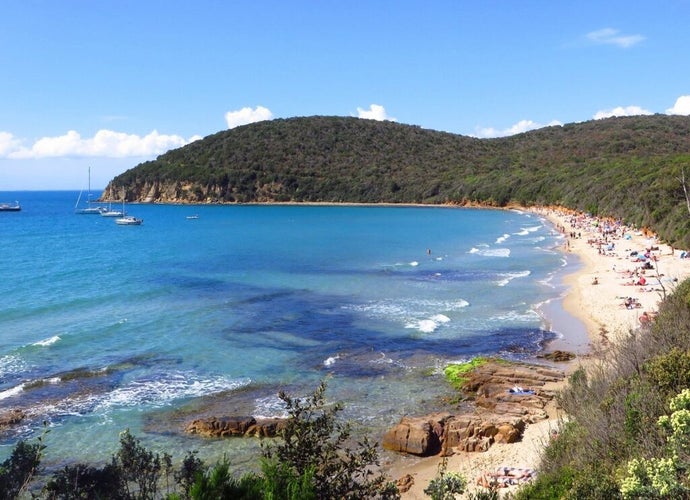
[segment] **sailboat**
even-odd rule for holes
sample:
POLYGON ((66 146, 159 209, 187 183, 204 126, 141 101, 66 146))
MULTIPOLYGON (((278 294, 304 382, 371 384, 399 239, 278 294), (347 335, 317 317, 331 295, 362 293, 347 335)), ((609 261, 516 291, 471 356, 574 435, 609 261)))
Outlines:
POLYGON ((133 216, 126 215, 125 206, 125 191, 123 187, 122 194, 122 216, 116 219, 115 221, 117 225, 140 225, 143 223, 143 219, 138 218, 133 216))
POLYGON ((123 217, 127 214, 124 212, 124 208, 123 206, 123 210, 119 210, 115 209, 112 208, 110 202, 107 209, 103 209, 100 214, 103 217, 123 217))
POLYGON ((77 202, 75 206, 75 214, 88 214, 95 215, 100 214, 105 211, 105 208, 99 205, 92 205, 90 186, 90 168, 89 166, 88 175, 88 183, 87 206, 85 207, 79 208, 79 206, 83 190, 80 193, 77 202))

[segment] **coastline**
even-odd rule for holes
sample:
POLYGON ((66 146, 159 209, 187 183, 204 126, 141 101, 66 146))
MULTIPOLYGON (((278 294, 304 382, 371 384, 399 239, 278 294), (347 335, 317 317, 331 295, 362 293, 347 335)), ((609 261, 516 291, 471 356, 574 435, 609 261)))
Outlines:
MULTIPOLYGON (((559 349, 573 352, 578 355, 574 360, 556 366, 568 374, 581 367, 587 367, 587 362, 632 329, 643 327, 640 318, 645 311, 652 316, 665 295, 671 293, 675 285, 690 276, 690 259, 681 259, 678 250, 660 242, 655 235, 620 225, 609 219, 600 219, 557 207, 536 207, 527 210, 544 219, 565 236, 560 249, 566 258, 573 255, 577 260, 574 270, 567 269, 562 283, 566 290, 562 299, 556 304, 547 304, 543 311, 553 330, 559 332, 561 336, 548 344, 546 353, 559 349), (631 307, 626 306, 626 298, 635 299, 631 307), (637 285, 641 276, 643 284, 637 285)), ((541 454, 548 443, 552 430, 558 429, 563 415, 553 401, 547 409, 548 419, 528 425, 520 441, 512 444, 496 443, 485 452, 456 452, 447 458, 447 472, 461 473, 469 483, 466 491, 483 490, 477 483, 477 479, 483 471, 493 471, 502 466, 530 469, 538 469, 541 454)), ((409 474, 413 479, 412 487, 400 496, 406 500, 419 500, 428 498, 423 491, 437 474, 442 460, 440 456, 402 460, 387 472, 394 481, 409 474)), ((544 389, 556 392, 564 388, 567 381, 552 384, 544 389)), ((499 493, 516 490, 516 486, 500 489, 499 493)))

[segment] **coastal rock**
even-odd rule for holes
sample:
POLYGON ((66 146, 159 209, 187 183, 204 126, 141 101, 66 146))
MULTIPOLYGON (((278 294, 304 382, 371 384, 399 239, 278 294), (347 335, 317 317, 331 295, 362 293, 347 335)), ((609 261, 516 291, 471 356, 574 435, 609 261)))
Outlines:
POLYGON ((526 422, 520 418, 512 418, 505 421, 505 416, 493 415, 489 416, 469 415, 459 415, 449 420, 446 426, 444 438, 446 453, 453 448, 457 448, 463 451, 486 451, 494 442, 511 443, 516 442, 521 438, 524 431, 526 422))
POLYGON ((441 450, 444 437, 446 421, 452 417, 448 412, 420 417, 403 417, 399 423, 384 434, 382 444, 385 449, 421 456, 429 456, 438 454, 441 450))
POLYGON ((185 432, 192 434, 198 434, 207 437, 230 437, 243 436, 272 437, 278 434, 284 425, 285 419, 275 418, 257 419, 251 416, 235 416, 233 417, 212 417, 194 420, 185 426, 185 432))
POLYGON ((0 412, 0 430, 8 428, 21 422, 26 416, 25 412, 19 409, 14 409, 0 412))
POLYGON ((411 474, 406 474, 398 479, 396 482, 396 485, 400 493, 404 493, 410 490, 414 484, 414 478, 411 474))
POLYGON ((477 452, 487 451, 493 443, 514 443, 522 438, 526 425, 548 418, 546 408, 556 395, 545 388, 548 383, 561 381, 565 377, 561 371, 542 366, 496 361, 490 361, 478 367, 466 375, 467 380, 463 387, 463 393, 470 400, 474 401, 474 407, 472 411, 454 415, 450 413, 436 414, 419 417, 404 417, 384 435, 383 444, 385 449, 421 456, 436 454, 450 455, 455 450, 477 452))
POLYGON ((539 356, 540 358, 555 362, 566 362, 572 360, 577 356, 574 353, 566 351, 557 350, 550 353, 547 353, 539 356))

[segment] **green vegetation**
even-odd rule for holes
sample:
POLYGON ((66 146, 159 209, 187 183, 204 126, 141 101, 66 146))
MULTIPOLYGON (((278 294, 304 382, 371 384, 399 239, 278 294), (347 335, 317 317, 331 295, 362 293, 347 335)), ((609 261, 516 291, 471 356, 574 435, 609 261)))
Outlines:
POLYGON ((483 357, 477 357, 466 363, 448 365, 444 370, 444 374, 448 382, 457 390, 461 390, 468 380, 466 375, 475 369, 487 363, 490 359, 483 357))
POLYGON ((481 139, 424 129, 415 126, 353 118, 320 116, 266 121, 216 133, 128 170, 111 181, 103 196, 119 200, 124 185, 129 199, 169 202, 236 203, 257 202, 341 202, 374 203, 480 204, 500 207, 510 205, 559 205, 603 216, 619 218, 630 225, 652 228, 667 242, 690 249, 690 225, 681 178, 690 178, 690 117, 655 115, 613 118, 549 127, 505 138, 481 139))
POLYGON ((451 500, 455 499, 457 495, 464 493, 467 485, 467 481, 464 477, 457 473, 447 471, 447 459, 445 456, 439 465, 437 476, 431 480, 424 492, 433 500, 451 500))

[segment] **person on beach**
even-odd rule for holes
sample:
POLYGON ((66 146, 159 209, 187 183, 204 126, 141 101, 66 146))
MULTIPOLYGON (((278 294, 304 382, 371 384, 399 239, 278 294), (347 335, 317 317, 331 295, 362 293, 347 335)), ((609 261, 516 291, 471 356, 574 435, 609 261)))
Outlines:
POLYGON ((645 328, 649 326, 651 322, 651 317, 648 313, 647 311, 643 311, 639 318, 640 323, 643 328, 645 328))

